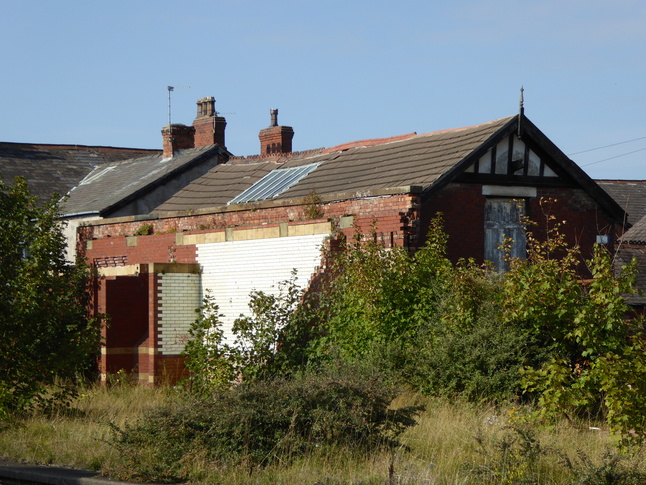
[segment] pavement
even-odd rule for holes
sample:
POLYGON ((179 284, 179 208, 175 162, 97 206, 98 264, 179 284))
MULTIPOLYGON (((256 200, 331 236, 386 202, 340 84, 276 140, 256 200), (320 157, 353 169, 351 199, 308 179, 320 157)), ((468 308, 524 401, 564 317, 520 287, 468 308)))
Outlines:
POLYGON ((5 483, 15 483, 32 482, 37 484, 56 485, 131 485, 132 482, 126 482, 115 480, 102 476, 97 472, 61 467, 25 464, 12 462, 0 461, 0 484, 5 483))

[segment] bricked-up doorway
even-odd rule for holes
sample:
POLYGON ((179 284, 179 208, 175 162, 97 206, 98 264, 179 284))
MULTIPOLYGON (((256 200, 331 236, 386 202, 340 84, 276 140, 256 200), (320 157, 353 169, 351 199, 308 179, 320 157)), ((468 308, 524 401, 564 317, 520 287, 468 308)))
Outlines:
POLYGON ((498 271, 503 272, 508 269, 508 264, 505 260, 503 245, 506 239, 511 240, 510 253, 511 258, 526 258, 526 230, 524 222, 525 216, 525 200, 506 198, 487 198, 485 205, 484 215, 485 237, 485 250, 484 259, 490 261, 498 271))
POLYGON ((150 338, 149 331, 149 291, 147 277, 134 276, 121 276, 105 281, 105 312, 109 317, 109 322, 105 330, 105 346, 103 351, 105 355, 102 370, 105 374, 115 374, 121 370, 138 373, 144 371, 148 372, 147 355, 141 355, 139 350, 144 344, 149 345, 150 338))

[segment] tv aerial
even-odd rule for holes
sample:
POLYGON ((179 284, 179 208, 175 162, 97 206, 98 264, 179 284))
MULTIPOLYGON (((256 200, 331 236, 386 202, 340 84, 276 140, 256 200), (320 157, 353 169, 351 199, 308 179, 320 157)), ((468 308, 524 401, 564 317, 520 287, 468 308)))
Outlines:
POLYGON ((190 89, 190 86, 174 87, 176 86, 167 86, 168 94, 168 123, 170 126, 171 122, 171 94, 174 90, 185 89, 190 89))

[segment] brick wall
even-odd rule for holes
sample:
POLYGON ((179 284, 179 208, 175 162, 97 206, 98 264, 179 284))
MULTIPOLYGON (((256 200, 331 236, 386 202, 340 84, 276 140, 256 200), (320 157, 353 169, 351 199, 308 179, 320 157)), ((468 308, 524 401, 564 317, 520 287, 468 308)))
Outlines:
MULTIPOLYGON (((178 234, 208 233, 222 231, 228 228, 278 225, 282 223, 296 224, 309 224, 317 220, 312 220, 306 205, 298 204, 279 206, 266 206, 250 204, 241 209, 237 207, 221 207, 210 213, 195 215, 182 215, 146 220, 142 220, 129 217, 112 220, 105 220, 79 228, 79 253, 90 258, 100 255, 113 255, 120 251, 124 240, 114 241, 115 238, 130 238, 127 243, 132 247, 140 246, 139 253, 134 249, 127 251, 133 256, 128 259, 134 264, 143 257, 148 262, 164 256, 164 251, 171 251, 171 246, 177 246, 175 239, 178 234), (133 236, 145 226, 150 226, 154 236, 133 236), (153 256, 149 250, 154 250, 153 256)), ((415 225, 419 203, 418 196, 410 194, 398 194, 393 195, 359 198, 316 204, 321 213, 319 221, 330 221, 337 226, 344 216, 352 216, 355 224, 365 233, 370 231, 373 221, 376 221, 376 230, 388 240, 392 231, 396 245, 403 245, 407 235, 415 225), (406 230, 401 229, 403 225, 407 226, 406 230)), ((181 253, 181 262, 187 262, 194 258, 189 249, 185 248, 187 252, 181 253)), ((349 234, 353 231, 349 229, 344 231, 349 234)))
POLYGON ((418 227, 417 222, 418 201, 416 196, 406 194, 381 196, 318 204, 321 219, 310 220, 306 208, 296 205, 232 210, 143 221, 130 218, 102 221, 80 228, 79 248, 100 276, 96 295, 97 311, 108 313, 112 321, 106 332, 106 344, 101 361, 103 377, 122 368, 136 373, 141 383, 173 382, 185 373, 181 352, 185 332, 192 321, 206 289, 211 289, 225 317, 224 322, 229 338, 232 321, 242 313, 248 313, 249 293, 253 290, 276 292, 278 283, 289 279, 292 269, 297 269, 298 284, 305 288, 321 263, 321 249, 337 229, 350 238, 357 227, 367 236, 374 227, 375 234, 387 247, 417 244, 418 227), (145 228, 150 229, 151 235, 134 236, 145 228))
POLYGON ((158 315, 157 322, 158 332, 157 339, 159 354, 169 356, 181 354, 183 350, 188 337, 188 332, 196 317, 195 309, 201 305, 201 296, 200 275, 187 273, 166 273, 158 275, 158 315))
MULTIPOLYGON (((527 215, 535 224, 529 228, 540 240, 546 237, 546 217, 549 213, 554 214, 559 222, 566 221, 562 228, 570 245, 580 245, 584 257, 590 257, 597 233, 610 235, 611 244, 616 238, 616 228, 612 219, 586 192, 580 189, 564 188, 540 188, 536 188, 536 196, 527 198, 527 215), (555 198, 554 203, 541 205, 541 199, 555 198)), ((453 262, 461 258, 472 257, 479 263, 483 263, 484 249, 484 208, 487 197, 482 194, 483 185, 454 183, 443 189, 423 206, 420 222, 422 234, 426 234, 430 220, 439 212, 443 213, 448 240, 448 256, 453 262)))
POLYGON ((312 276, 317 271, 321 261, 321 252, 330 231, 317 234, 282 237, 272 237, 216 243, 199 244, 197 250, 199 263, 203 269, 202 280, 204 288, 210 289, 221 313, 225 338, 231 343, 234 339, 231 330, 234 320, 242 314, 249 315, 249 296, 252 291, 261 291, 272 294, 277 294, 281 282, 289 280, 292 270, 297 271, 297 285, 306 289, 312 276))

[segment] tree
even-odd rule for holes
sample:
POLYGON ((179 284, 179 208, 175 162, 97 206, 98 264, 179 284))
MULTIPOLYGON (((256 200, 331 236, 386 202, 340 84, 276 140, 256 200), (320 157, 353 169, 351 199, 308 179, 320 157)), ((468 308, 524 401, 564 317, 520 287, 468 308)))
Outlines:
POLYGON ((64 401, 74 395, 75 383, 85 370, 89 369, 99 349, 100 337, 100 318, 88 319, 89 296, 87 267, 81 262, 71 266, 65 259, 66 244, 56 195, 44 205, 39 205, 36 197, 30 194, 25 179, 18 177, 12 187, 0 181, 0 329, 2 336, 0 340, 0 416, 13 412, 64 401))
POLYGON ((528 238, 529 257, 524 261, 514 261, 505 278, 502 295, 504 309, 503 320, 506 324, 528 328, 542 339, 543 345, 549 352, 549 357, 539 366, 528 367, 523 370, 523 386, 525 391, 538 396, 538 417, 547 418, 562 414, 567 416, 601 410, 605 415, 609 428, 622 445, 641 445, 646 438, 646 337, 643 332, 643 319, 634 315, 625 300, 625 295, 636 293, 636 260, 618 270, 614 267, 610 253, 603 246, 595 245, 592 259, 585 262, 592 279, 582 281, 578 269, 581 260, 578 248, 569 247, 551 215, 547 241, 539 241, 530 234, 528 238))

